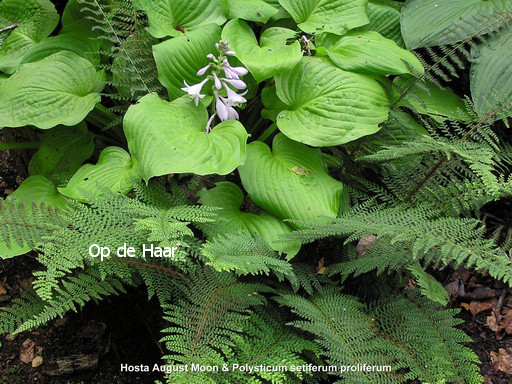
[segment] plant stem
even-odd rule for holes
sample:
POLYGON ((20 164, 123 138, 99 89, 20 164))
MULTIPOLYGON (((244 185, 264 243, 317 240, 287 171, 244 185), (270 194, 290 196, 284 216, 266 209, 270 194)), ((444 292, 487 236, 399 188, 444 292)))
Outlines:
POLYGON ((277 125, 274 123, 269 127, 258 137, 257 141, 261 141, 263 142, 273 134, 277 129, 277 125))

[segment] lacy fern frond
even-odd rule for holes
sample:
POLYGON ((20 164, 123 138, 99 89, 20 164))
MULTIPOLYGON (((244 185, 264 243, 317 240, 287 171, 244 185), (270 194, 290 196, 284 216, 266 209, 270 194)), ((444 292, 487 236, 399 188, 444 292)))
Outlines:
MULTIPOLYGON (((164 267, 187 270, 192 262, 187 251, 190 245, 194 243, 194 234, 188 226, 195 222, 211 221, 215 216, 211 208, 195 206, 168 206, 173 199, 165 194, 159 205, 150 205, 136 198, 114 194, 105 191, 91 198, 94 202, 90 205, 75 202, 67 213, 66 221, 71 224, 54 231, 41 248, 39 260, 47 269, 34 273, 38 278, 34 283, 35 289, 42 298, 47 300, 52 298, 52 293, 57 286, 60 278, 76 269, 82 269, 87 265, 98 265, 105 274, 115 274, 119 277, 125 276, 131 270, 121 267, 123 263, 128 264, 138 260, 137 267, 144 267, 152 263, 160 264, 162 262, 143 254, 143 245, 149 246, 177 247, 174 257, 166 258, 164 267), (89 248, 94 244, 110 248, 111 256, 102 262, 89 256, 89 248), (136 250, 136 259, 117 257, 116 250, 126 245, 136 250)), ((152 276, 148 271, 144 276, 152 276)), ((152 193, 145 190, 146 195, 152 193)), ((138 193, 141 197, 142 188, 138 193)))
POLYGON ((381 238, 386 238, 394 244, 406 248, 409 259, 423 259, 428 263, 464 265, 469 268, 474 267, 508 283, 512 283, 512 262, 504 252, 497 247, 493 240, 485 238, 485 228, 476 220, 446 217, 430 205, 413 208, 406 205, 392 207, 376 206, 368 204, 354 207, 350 210, 328 224, 303 224, 306 229, 285 236, 294 240, 298 240, 304 243, 331 236, 338 236, 346 238, 346 243, 358 240, 364 236, 375 235, 381 238))
POLYGON ((379 332, 385 335, 386 339, 395 344, 405 352, 402 356, 405 368, 409 370, 407 377, 429 383, 444 382, 475 384, 482 383, 484 379, 479 375, 478 358, 472 350, 463 345, 472 341, 464 332, 455 328, 464 321, 455 317, 459 311, 452 309, 441 309, 439 304, 422 297, 417 292, 411 291, 407 296, 398 296, 387 298, 370 306, 370 314, 374 319, 379 332))
POLYGON ((483 378, 478 374, 477 356, 462 344, 472 340, 456 327, 462 321, 454 317, 458 310, 441 310, 438 305, 414 292, 409 293, 409 298, 402 296, 393 296, 366 306, 353 297, 341 293, 338 287, 331 286, 323 288, 310 298, 284 292, 277 298, 278 302, 289 307, 301 319, 291 322, 294 326, 313 335, 328 363, 340 367, 351 365, 355 366, 363 362, 369 366, 390 366, 392 370, 387 372, 380 370, 352 372, 339 370, 335 374, 341 379, 336 383, 403 383, 409 380, 419 380, 423 382, 448 382, 481 383, 483 378))
POLYGON ((221 366, 227 363, 227 359, 225 355, 231 353, 236 338, 243 330, 243 323, 248 318, 250 309, 263 304, 265 300, 260 293, 271 292, 270 288, 261 284, 239 282, 232 274, 226 272, 218 273, 207 267, 182 281, 182 298, 164 307, 165 318, 171 325, 162 332, 166 335, 163 339, 170 354, 164 357, 171 365, 179 364, 189 367, 188 372, 173 372, 166 377, 168 383, 179 384, 192 384, 215 383, 214 377, 215 373, 203 372, 193 372, 191 368, 194 363, 200 366, 221 366))
POLYGON ((405 378, 396 371, 400 367, 397 362, 404 359, 402 351, 393 344, 378 335, 373 329, 373 321, 365 311, 365 306, 354 297, 340 293, 340 288, 332 286, 327 286, 315 293, 312 297, 308 298, 292 293, 282 293, 276 298, 277 302, 290 308, 300 319, 290 323, 297 328, 313 335, 329 365, 338 366, 338 371, 334 373, 340 380, 335 383, 375 383, 384 384, 405 383, 405 378), (369 366, 392 366, 392 372, 373 371, 342 371, 340 367, 355 366, 363 362, 369 366))
POLYGON ((295 281, 293 271, 291 264, 284 260, 280 259, 278 253, 272 250, 261 238, 252 236, 245 232, 241 232, 217 237, 213 240, 206 243, 203 248, 203 254, 208 259, 208 264, 218 271, 233 271, 239 275, 253 275, 264 274, 268 275, 271 271, 275 272, 278 276, 286 276, 291 280, 295 281))
POLYGON ((15 200, 9 201, 0 201, 0 237, 8 249, 16 246, 32 249, 36 249, 46 237, 50 236, 56 228, 62 227, 65 223, 63 219, 63 214, 61 209, 51 207, 43 203, 34 203, 28 207, 25 202, 19 202, 15 200))
POLYGON ((109 295, 118 294, 124 292, 124 285, 133 283, 130 281, 122 281, 116 278, 109 278, 103 279, 97 268, 89 268, 73 276, 62 280, 55 289, 55 293, 52 299, 48 301, 44 301, 33 291, 28 291, 23 298, 16 300, 12 306, 0 309, 3 313, 0 317, 0 331, 8 332, 16 334, 31 329, 36 328, 58 317, 62 317, 67 312, 71 310, 76 311, 90 301, 102 298, 109 295))

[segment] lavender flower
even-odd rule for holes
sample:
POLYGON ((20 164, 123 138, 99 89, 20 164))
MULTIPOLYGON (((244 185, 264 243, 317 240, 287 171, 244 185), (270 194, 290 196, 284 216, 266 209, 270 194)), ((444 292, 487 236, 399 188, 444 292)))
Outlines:
POLYGON ((240 94, 236 92, 247 88, 246 83, 240 77, 247 75, 249 71, 244 67, 239 66, 235 67, 231 66, 226 56, 235 56, 235 53, 226 42, 220 40, 215 46, 219 53, 218 57, 211 53, 206 56, 213 62, 200 69, 197 73, 198 76, 205 76, 210 69, 213 71, 204 80, 197 84, 191 86, 184 82, 186 86, 182 90, 188 93, 190 97, 194 100, 196 107, 199 103, 199 100, 205 97, 205 94, 201 94, 204 85, 211 80, 213 81, 213 87, 214 100, 212 107, 214 108, 204 131, 209 134, 216 116, 220 121, 233 120, 239 120, 239 115, 235 108, 240 105, 248 102, 244 97, 248 91, 240 94), (220 72, 224 73, 225 77, 220 77, 220 72), (225 97, 218 92, 224 93, 224 89, 226 93, 225 97))
POLYGON ((201 82, 192 86, 188 85, 186 81, 184 81, 184 83, 186 87, 182 88, 181 89, 185 92, 186 92, 192 97, 194 101, 196 106, 198 106, 199 102, 199 100, 205 97, 205 94, 201 94, 202 89, 205 84, 210 80, 207 78, 201 82))

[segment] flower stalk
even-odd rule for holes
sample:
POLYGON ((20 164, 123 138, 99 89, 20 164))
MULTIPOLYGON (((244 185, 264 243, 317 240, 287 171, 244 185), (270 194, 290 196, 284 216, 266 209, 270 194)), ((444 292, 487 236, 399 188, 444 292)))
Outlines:
POLYGON ((206 133, 210 132, 216 117, 221 121, 232 120, 239 120, 239 115, 236 108, 248 101, 244 97, 247 92, 239 93, 237 92, 247 88, 246 83, 240 78, 248 74, 248 70, 244 67, 239 66, 235 67, 230 64, 229 57, 236 55, 225 41, 221 41, 214 46, 219 53, 216 57, 213 53, 208 54, 207 58, 211 60, 209 64, 198 70, 197 76, 207 76, 200 82, 193 85, 189 85, 184 81, 185 87, 181 88, 194 102, 197 107, 201 99, 205 98, 206 94, 202 93, 205 86, 211 81, 211 85, 214 98, 212 105, 212 113, 205 128, 206 133))

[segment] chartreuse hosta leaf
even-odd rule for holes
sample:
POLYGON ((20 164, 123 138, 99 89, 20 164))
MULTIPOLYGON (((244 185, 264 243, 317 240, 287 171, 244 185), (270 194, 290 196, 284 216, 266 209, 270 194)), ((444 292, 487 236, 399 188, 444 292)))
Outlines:
POLYGON ((224 23, 226 19, 223 14, 223 10, 218 0, 188 0, 184 1, 170 0, 133 0, 134 7, 144 11, 147 15, 149 23, 148 31, 156 38, 163 38, 169 36, 178 36, 193 30, 198 30, 207 24, 214 23, 219 25, 224 23))
POLYGON ((500 26, 499 18, 512 10, 512 2, 508 0, 408 0, 403 7, 401 20, 402 34, 408 49, 415 49, 420 47, 450 44, 478 34, 480 35, 491 30, 496 29, 500 26))
POLYGON ((247 23, 241 20, 236 19, 230 21, 224 28, 222 32, 222 38, 228 42, 230 46, 236 53, 237 58, 244 64, 258 82, 262 81, 292 68, 299 62, 302 57, 300 43, 296 41, 290 45, 287 45, 287 40, 295 37, 296 33, 290 29, 276 27, 267 29, 262 33, 259 43, 253 31, 247 23))
POLYGON ((100 40, 96 38, 92 38, 91 35, 83 32, 69 32, 53 37, 49 37, 38 44, 30 48, 26 53, 22 59, 21 64, 24 64, 38 61, 53 54, 63 51, 70 51, 90 61, 94 66, 98 66, 100 63, 100 40))
POLYGON ((17 69, 26 51, 48 36, 55 28, 59 21, 59 17, 55 7, 50 0, 4 0, 0 2, 0 29, 10 26, 14 24, 19 24, 19 26, 5 37, 3 42, 0 46, 0 71, 10 74, 14 73, 17 69))
MULTIPOLYGON (((368 4, 367 13, 370 23, 358 29, 363 30, 374 31, 379 33, 385 37, 391 39, 401 47, 406 47, 401 34, 400 19, 400 12, 398 6, 392 6, 382 2, 379 0, 369 0, 368 4)), ((396 3, 401 5, 403 3, 396 3)))
POLYGON ((368 0, 279 0, 279 2, 290 14, 298 25, 301 30, 308 33, 313 33, 321 31, 342 35, 351 29, 365 25, 369 23, 366 11, 368 0))
POLYGON ((209 134, 204 133, 208 118, 208 112, 201 104, 197 107, 185 97, 169 102, 162 100, 155 94, 149 94, 141 99, 139 103, 130 107, 124 118, 124 131, 126 135, 130 152, 139 163, 141 174, 147 182, 151 177, 174 173, 193 173, 201 175, 214 174, 228 174, 245 162, 246 154, 246 143, 248 135, 244 127, 238 121, 228 120, 216 126, 209 134))
POLYGON ((224 10, 224 12, 229 19, 239 18, 256 22, 266 22, 278 12, 278 9, 263 0, 220 0, 224 10))
POLYGON ((41 145, 37 152, 33 155, 28 166, 29 175, 43 175, 56 182, 70 176, 81 167, 84 161, 90 157, 94 150, 94 137, 92 133, 88 131, 84 121, 78 125, 73 127, 58 126, 48 131, 42 136, 41 145))
POLYGON ((510 114, 512 95, 512 31, 508 31, 477 47, 472 50, 471 87, 471 94, 478 114, 482 117, 489 115, 496 119, 504 118, 510 114))
MULTIPOLYGON (((413 107, 416 112, 430 116, 438 121, 443 121, 447 119, 466 121, 472 120, 472 117, 468 111, 466 106, 463 100, 453 92, 453 90, 447 87, 443 89, 430 82, 423 82, 413 87, 411 92, 407 93, 404 97, 405 101, 398 104, 408 107, 413 107)), ((400 78, 395 78, 394 85, 399 84, 404 80, 400 78)))
POLYGON ((104 190, 110 190, 111 192, 124 194, 129 192, 133 187, 134 180, 139 174, 137 164, 124 149, 117 147, 107 147, 100 154, 97 164, 85 164, 77 171, 69 181, 66 187, 58 188, 62 194, 72 199, 86 202, 90 202, 90 197, 104 190))
POLYGON ((277 95, 288 107, 277 115, 277 125, 284 134, 293 140, 317 147, 340 145, 374 133, 380 129, 379 124, 387 120, 389 106, 389 102, 384 90, 378 82, 369 76, 346 71, 335 66, 327 58, 305 57, 295 68, 276 77, 277 95))
POLYGON ((247 212, 241 211, 241 207, 244 202, 244 195, 242 191, 236 184, 229 182, 218 182, 215 187, 209 190, 205 189, 201 190, 198 194, 200 198, 199 202, 204 205, 208 206, 222 208, 216 211, 218 218, 217 222, 204 224, 203 227, 209 238, 213 238, 219 235, 225 235, 228 233, 236 233, 240 231, 247 231, 253 236, 255 235, 260 237, 273 249, 279 252, 285 253, 290 257, 295 256, 299 250, 301 245, 297 242, 287 243, 279 242, 280 236, 292 232, 292 228, 279 219, 267 212, 263 211, 256 214, 247 212))
POLYGON ((369 31, 351 31, 341 37, 333 34, 322 33, 317 36, 315 43, 318 49, 318 53, 325 54, 340 68, 350 71, 380 75, 390 75, 407 74, 421 75, 425 72, 423 66, 414 54, 398 46, 394 41, 384 37, 377 32, 369 31))
POLYGON ((98 72, 89 61, 71 52, 62 51, 37 62, 25 64, 14 74, 0 86, 0 127, 17 127, 32 125, 42 129, 47 129, 60 125, 73 126, 81 122, 101 99, 99 92, 104 88, 104 72, 98 72))
POLYGON ((347 207, 347 196, 342 183, 332 178, 328 173, 326 164, 320 150, 310 148, 305 145, 291 140, 282 134, 278 134, 274 137, 272 151, 266 144, 257 141, 248 145, 247 162, 242 166, 238 168, 244 188, 253 202, 280 218, 309 222, 322 222, 328 218, 333 218, 337 216, 339 211, 344 211, 347 207))
MULTIPOLYGON (((8 196, 2 204, 4 208, 8 208, 13 201, 23 204, 23 209, 24 213, 23 222, 35 224, 37 223, 33 208, 32 207, 33 203, 44 203, 47 207, 63 209, 67 204, 66 198, 60 194, 54 184, 49 180, 42 176, 30 176, 20 185, 18 189, 8 196)), ((8 258, 25 254, 31 250, 30 246, 17 244, 16 240, 12 238, 6 238, 0 237, 0 258, 8 258)), ((0 223, 3 225, 6 223, 0 223)))
POLYGON ((197 70, 205 66, 210 62, 206 55, 215 51, 215 43, 219 41, 221 37, 221 28, 215 24, 211 24, 189 33, 185 36, 180 36, 163 42, 153 46, 153 51, 158 71, 158 75, 160 82, 167 88, 170 99, 175 99, 184 95, 184 93, 181 89, 184 85, 183 81, 186 81, 190 85, 199 83, 203 78, 197 76, 197 70))

